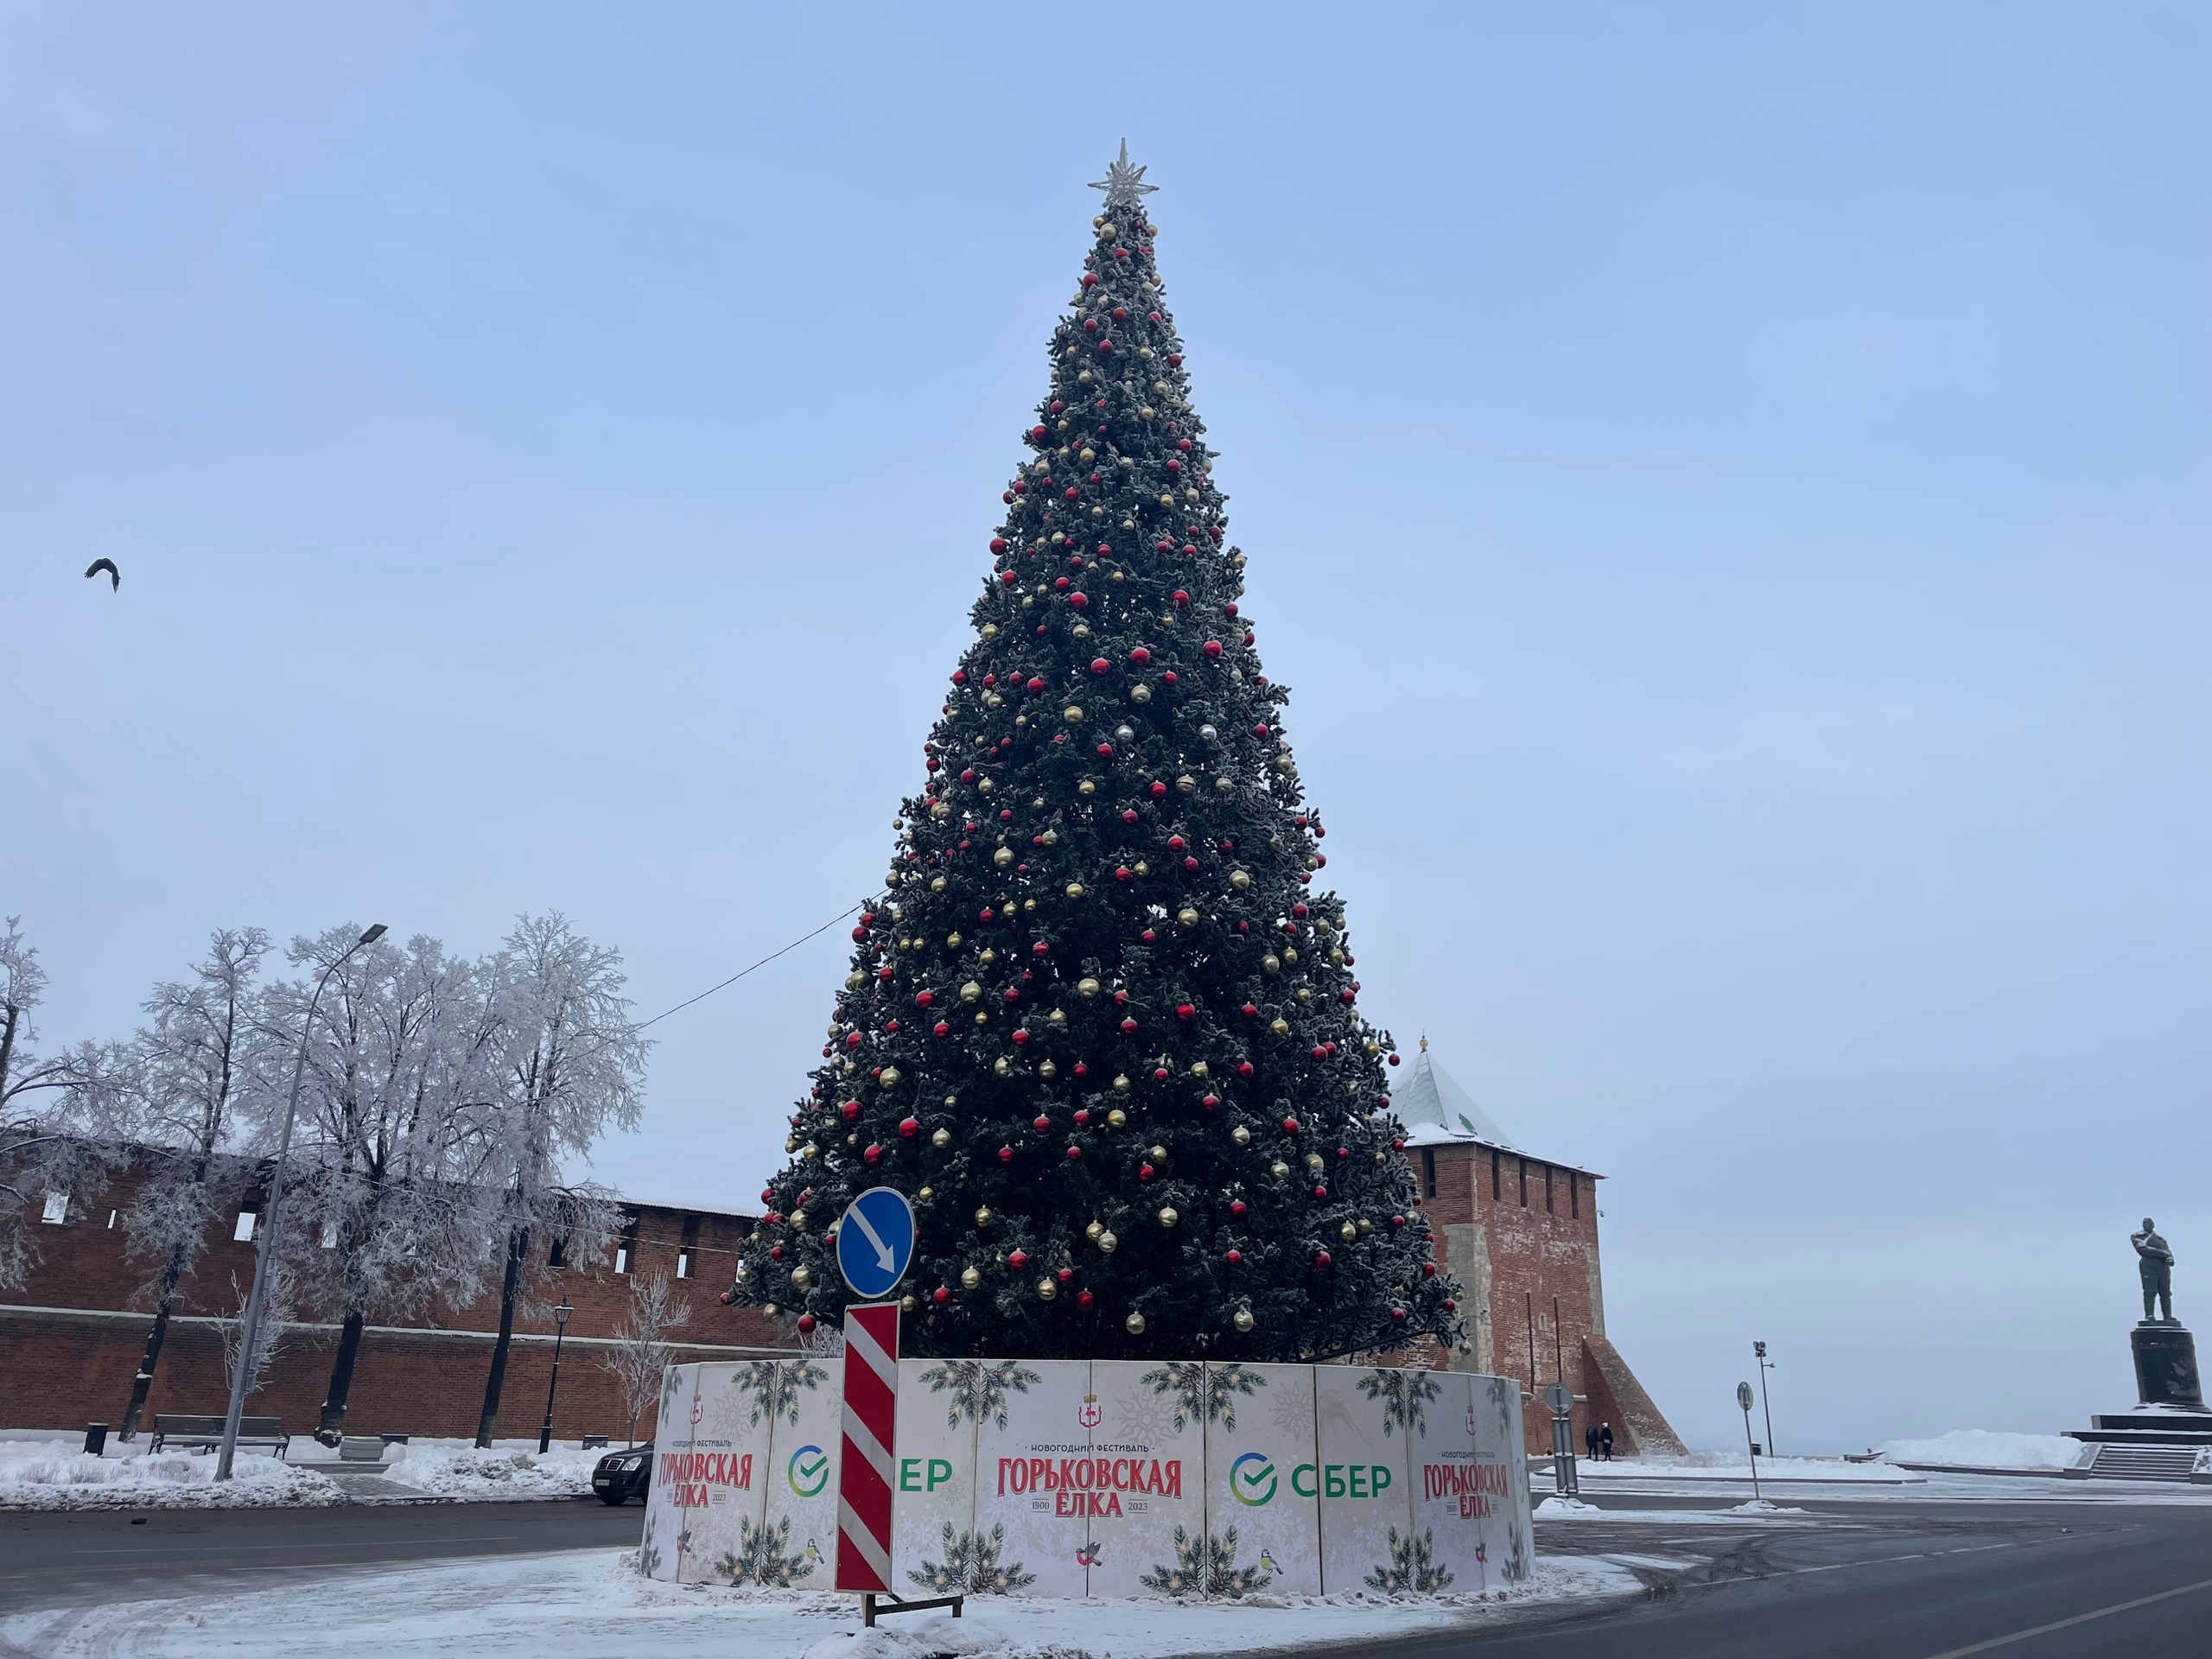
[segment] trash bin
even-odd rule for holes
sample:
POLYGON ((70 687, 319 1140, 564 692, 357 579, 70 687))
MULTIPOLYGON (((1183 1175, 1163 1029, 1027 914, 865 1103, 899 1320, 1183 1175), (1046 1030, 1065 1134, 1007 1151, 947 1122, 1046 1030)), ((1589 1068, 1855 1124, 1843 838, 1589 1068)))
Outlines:
POLYGON ((102 1456, 110 1426, 103 1422, 88 1423, 83 1450, 86 1455, 102 1456))

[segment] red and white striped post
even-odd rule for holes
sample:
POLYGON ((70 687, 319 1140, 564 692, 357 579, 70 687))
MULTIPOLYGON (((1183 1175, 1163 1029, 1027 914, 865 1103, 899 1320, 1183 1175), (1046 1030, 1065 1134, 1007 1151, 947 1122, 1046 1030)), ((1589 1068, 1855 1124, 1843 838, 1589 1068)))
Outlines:
POLYGON ((894 1451, 899 1316, 896 1302, 849 1306, 845 1313, 842 1454, 840 1470, 836 1589, 864 1593, 864 1624, 874 1624, 874 1595, 891 1592, 892 1516, 895 1477, 894 1451))

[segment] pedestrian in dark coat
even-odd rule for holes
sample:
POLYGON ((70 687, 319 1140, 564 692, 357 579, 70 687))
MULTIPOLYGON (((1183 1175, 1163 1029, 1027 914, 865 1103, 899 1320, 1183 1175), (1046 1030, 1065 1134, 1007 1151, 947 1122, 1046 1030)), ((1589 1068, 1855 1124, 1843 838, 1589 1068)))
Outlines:
POLYGON ((1604 1461, 1611 1461, 1614 1436, 1609 1422, 1601 1424, 1599 1433, 1599 1455, 1604 1461))
POLYGON ((1599 1453, 1599 1430, 1595 1421, 1586 1424, 1585 1439, 1587 1458, 1592 1461, 1598 1460, 1599 1453))

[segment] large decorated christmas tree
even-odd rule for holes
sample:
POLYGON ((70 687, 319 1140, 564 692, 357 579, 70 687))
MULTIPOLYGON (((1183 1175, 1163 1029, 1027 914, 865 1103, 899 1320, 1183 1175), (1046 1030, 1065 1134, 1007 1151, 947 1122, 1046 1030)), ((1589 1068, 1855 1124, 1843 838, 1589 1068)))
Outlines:
POLYGON ((1051 380, 1010 486, 967 650, 925 750, 927 782, 904 806, 886 893, 859 917, 853 961, 810 1092, 791 1119, 791 1163, 761 1194, 769 1213, 741 1255, 734 1299, 795 1316, 802 1331, 840 1314, 848 1299, 830 1232, 849 1200, 875 1185, 908 1196, 918 1225, 901 1342, 919 1355, 1300 1359, 1459 1338, 1454 1285, 1437 1268, 1385 1085, 1390 1037, 1363 1018, 1342 900, 1311 885, 1326 862, 1282 725, 1287 691, 1262 674, 1235 549, 1156 262, 1141 175, 1122 149, 1074 297, 1050 340, 1051 380))

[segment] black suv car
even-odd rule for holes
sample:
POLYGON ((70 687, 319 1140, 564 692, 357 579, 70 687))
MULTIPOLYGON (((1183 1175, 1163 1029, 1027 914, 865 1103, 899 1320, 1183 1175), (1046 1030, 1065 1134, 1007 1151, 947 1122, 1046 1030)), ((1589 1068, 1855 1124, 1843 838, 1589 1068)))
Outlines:
POLYGON ((621 1505, 633 1497, 644 1498, 651 1484, 653 1444, 650 1441, 629 1449, 607 1452, 595 1465, 592 1478, 592 1491, 607 1505, 621 1505))

